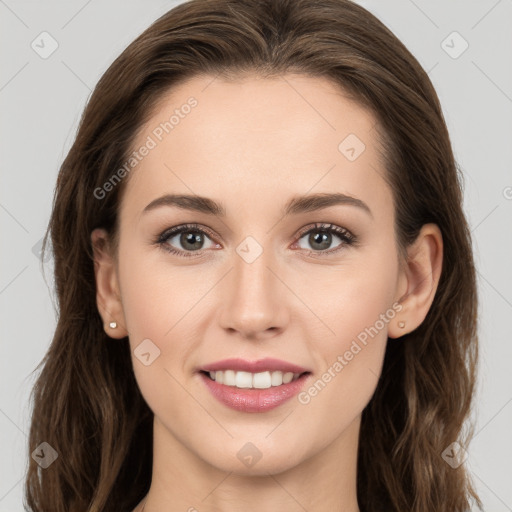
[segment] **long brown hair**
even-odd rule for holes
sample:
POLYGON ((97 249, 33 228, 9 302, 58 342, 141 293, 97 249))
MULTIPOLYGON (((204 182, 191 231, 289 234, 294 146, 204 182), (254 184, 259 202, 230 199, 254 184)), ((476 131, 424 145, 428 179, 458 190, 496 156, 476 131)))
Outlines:
POLYGON ((477 300, 475 272, 470 234, 462 207, 462 175, 456 163, 438 97, 424 69, 398 39, 374 15, 348 0, 194 0, 181 4, 164 14, 122 52, 100 79, 84 111, 75 141, 60 169, 44 248, 51 235, 59 313, 57 328, 32 393, 33 409, 29 440, 31 452, 44 441, 53 447, 60 457, 44 470, 31 457, 25 484, 25 503, 35 512, 131 511, 150 489, 152 462, 152 413, 140 393, 133 373, 128 339, 115 342, 106 335, 98 312, 90 232, 97 227, 106 228, 114 237, 118 228, 118 206, 126 178, 99 200, 95 194, 127 160, 137 130, 147 121, 162 95, 181 81, 202 74, 236 78, 247 71, 271 78, 290 72, 328 78, 374 113, 385 152, 386 179, 393 191, 397 242, 402 254, 425 223, 434 222, 441 228, 444 245, 443 267, 437 292, 425 321, 414 331, 387 344, 383 371, 373 398, 363 412, 357 470, 357 494, 361 511, 467 512, 473 500, 482 507, 464 464, 454 468, 442 458, 443 451, 456 441, 465 449, 474 429, 462 432, 470 413, 476 377, 477 349, 477 300))

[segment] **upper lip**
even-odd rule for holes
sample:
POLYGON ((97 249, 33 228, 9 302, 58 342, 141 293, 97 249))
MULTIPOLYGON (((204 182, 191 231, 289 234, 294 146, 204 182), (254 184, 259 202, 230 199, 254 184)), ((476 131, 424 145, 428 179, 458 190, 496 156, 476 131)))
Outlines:
POLYGON ((244 371, 252 373, 255 373, 267 371, 275 371, 290 372, 299 374, 311 371, 295 364, 294 364, 281 360, 270 358, 266 358, 255 361, 249 361, 239 358, 229 358, 231 359, 226 359, 202 366, 199 370, 207 371, 233 370, 238 371, 244 371))

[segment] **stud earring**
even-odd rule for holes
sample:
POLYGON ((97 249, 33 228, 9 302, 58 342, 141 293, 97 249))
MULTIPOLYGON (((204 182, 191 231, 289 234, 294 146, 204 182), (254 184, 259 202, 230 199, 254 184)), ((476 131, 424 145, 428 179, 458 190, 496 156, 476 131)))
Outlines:
POLYGON ((398 327, 403 329, 404 327, 405 329, 405 323, 404 321, 400 321, 399 323, 398 321, 398 327))
POLYGON ((109 327, 113 329, 117 328, 117 323, 114 321, 113 321, 109 323, 109 327))

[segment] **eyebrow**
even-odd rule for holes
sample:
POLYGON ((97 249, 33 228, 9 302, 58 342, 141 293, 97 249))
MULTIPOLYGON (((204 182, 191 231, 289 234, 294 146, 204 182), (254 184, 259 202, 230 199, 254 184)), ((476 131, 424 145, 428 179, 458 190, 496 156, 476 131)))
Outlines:
MULTIPOLYGON (((345 205, 358 207, 366 212, 373 218, 373 214, 367 204, 360 199, 340 193, 320 193, 308 195, 292 197, 289 202, 285 205, 283 216, 293 215, 315 211, 337 205, 345 205)), ((203 213, 220 217, 226 217, 226 210, 224 206, 209 198, 195 195, 171 194, 167 194, 154 200, 144 208, 143 213, 150 211, 162 206, 175 207, 182 209, 203 213)))

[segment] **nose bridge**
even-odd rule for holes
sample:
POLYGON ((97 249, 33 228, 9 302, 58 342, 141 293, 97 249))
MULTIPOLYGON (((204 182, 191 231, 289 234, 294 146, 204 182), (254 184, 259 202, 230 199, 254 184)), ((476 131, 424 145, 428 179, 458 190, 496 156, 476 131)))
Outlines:
POLYGON ((279 281, 269 268, 275 267, 275 259, 268 242, 266 248, 252 237, 248 237, 239 244, 234 255, 233 263, 234 267, 229 280, 224 303, 223 320, 223 327, 238 331, 246 336, 257 336, 270 329, 282 327, 284 305, 279 289, 279 281))
POLYGON ((270 288, 273 287, 271 281, 272 274, 269 269, 272 263, 273 258, 268 247, 258 255, 254 256, 256 248, 249 246, 247 251, 247 245, 241 245, 237 250, 237 256, 234 263, 234 276, 235 294, 239 295, 238 300, 262 299, 264 295, 270 295, 270 288))

